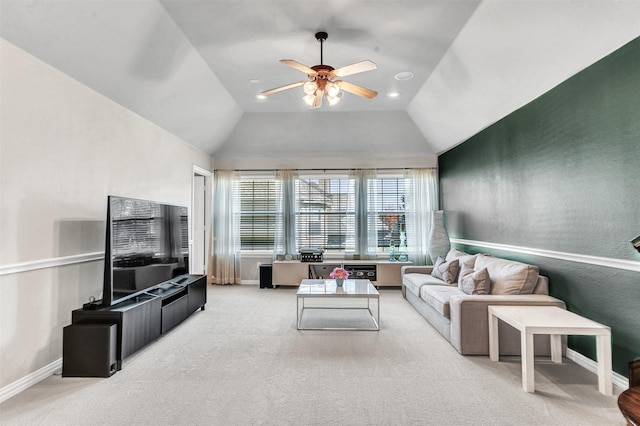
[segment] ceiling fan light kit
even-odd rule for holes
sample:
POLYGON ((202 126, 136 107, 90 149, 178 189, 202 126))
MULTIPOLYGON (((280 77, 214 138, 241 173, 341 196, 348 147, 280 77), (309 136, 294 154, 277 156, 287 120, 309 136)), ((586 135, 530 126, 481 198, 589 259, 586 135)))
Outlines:
POLYGON ((303 99, 306 105, 313 109, 320 107, 325 96, 330 107, 339 103, 343 91, 351 93, 368 99, 372 99, 377 96, 377 92, 360 86, 337 79, 358 73, 378 69, 372 61, 366 60, 337 69, 323 63, 323 43, 329 35, 325 32, 317 32, 314 37, 321 43, 320 56, 320 65, 308 67, 293 60, 285 59, 279 61, 284 64, 307 74, 310 80, 298 82, 261 92, 260 95, 267 96, 282 91, 301 86, 305 95, 303 99))
POLYGON ((337 84, 332 82, 328 82, 326 86, 326 91, 327 97, 336 97, 340 93, 340 89, 338 85, 337 84))
POLYGON ((309 81, 303 84, 303 91, 304 91, 306 95, 314 95, 318 87, 317 83, 314 81, 309 81))

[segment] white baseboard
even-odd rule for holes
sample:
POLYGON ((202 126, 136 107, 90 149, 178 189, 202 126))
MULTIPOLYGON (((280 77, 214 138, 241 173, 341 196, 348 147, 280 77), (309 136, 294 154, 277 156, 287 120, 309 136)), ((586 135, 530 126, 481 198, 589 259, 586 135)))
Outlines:
POLYGON ((34 385, 61 370, 62 366, 62 357, 46 366, 0 389, 0 403, 25 390, 31 386, 34 385))
MULTIPOLYGON (((597 375, 597 363, 589 358, 571 349, 567 349, 566 353, 566 357, 582 367, 593 373, 597 375)), ((622 375, 616 372, 612 372, 612 384, 622 390, 626 390, 628 387, 628 379, 622 375)))

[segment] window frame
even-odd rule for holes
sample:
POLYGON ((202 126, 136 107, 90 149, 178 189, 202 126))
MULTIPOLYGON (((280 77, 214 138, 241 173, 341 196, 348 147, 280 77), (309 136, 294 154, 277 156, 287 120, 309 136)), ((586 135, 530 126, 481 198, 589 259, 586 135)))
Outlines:
MULTIPOLYGON (((258 254, 273 253, 275 234, 275 225, 277 218, 277 207, 276 202, 278 187, 276 179, 273 173, 266 173, 252 174, 241 174, 237 191, 240 202, 240 211, 238 214, 238 236, 241 253, 251 253, 258 254), (244 226, 242 222, 247 212, 252 212, 254 216, 258 213, 267 216, 272 215, 273 217, 270 223, 270 231, 261 237, 268 240, 270 235, 271 242, 270 248, 260 248, 248 249, 243 243, 243 238, 247 238, 247 234, 243 232, 244 226), (256 181, 272 186, 272 193, 273 197, 267 197, 263 205, 270 205, 272 209, 256 210, 244 210, 243 195, 243 183, 250 182, 255 186, 256 181)), ((251 236, 255 238, 261 238, 252 232, 251 236)), ((260 244, 250 244, 251 247, 260 246, 260 244)), ((268 247, 270 244, 262 244, 263 247, 268 247)), ((265 192, 268 194, 269 190, 265 192)))
MULTIPOLYGON (((367 227, 375 222, 376 232, 376 242, 375 253, 376 257, 382 257, 389 252, 389 242, 380 239, 380 234, 390 229, 382 229, 382 214, 389 214, 400 215, 398 221, 394 226, 398 228, 393 235, 396 247, 400 244, 399 232, 406 219, 406 202, 407 192, 413 189, 404 169, 390 169, 386 170, 375 170, 376 175, 373 179, 375 183, 367 186, 377 192, 369 196, 366 202, 367 208, 367 227), (404 201, 402 207, 389 210, 384 210, 384 198, 390 192, 379 194, 375 187, 380 187, 380 182, 388 179, 404 180, 404 201), (383 204, 379 204, 377 200, 381 195, 383 199, 383 204)), ((299 170, 296 179, 296 212, 295 216, 296 224, 300 225, 300 215, 299 185, 301 180, 326 180, 339 179, 347 182, 348 194, 351 199, 346 203, 350 209, 342 210, 337 214, 344 215, 352 228, 355 220, 355 196, 354 185, 355 179, 348 170, 331 170, 327 171, 309 170, 299 170)), ((241 173, 240 188, 243 182, 261 180, 272 182, 275 191, 280 190, 274 171, 255 173, 241 173)), ((351 231, 351 235, 344 234, 344 242, 340 241, 342 248, 334 249, 323 247, 328 255, 344 255, 354 252, 354 242, 348 242, 349 239, 355 240, 355 233, 351 231)), ((275 231, 273 232, 270 248, 256 249, 248 249, 241 243, 241 252, 246 255, 273 254, 275 243, 275 231)), ((299 236, 299 227, 296 231, 296 248, 317 248, 304 245, 299 236)), ((326 228, 323 237, 325 242, 337 234, 328 234, 326 228)), ((241 207, 240 222, 247 211, 241 207)), ((326 212, 318 212, 318 219, 322 222, 320 216, 330 214, 326 212)), ((240 205, 244 205, 242 197, 243 193, 240 189, 240 205)), ((242 224, 240 228, 240 241, 243 241, 242 224)), ((396 193, 400 193, 398 189, 400 185, 396 182, 396 193)), ((278 214, 274 205, 273 215, 278 214)), ((274 193, 274 204, 277 197, 277 193, 274 193)), ((303 212, 308 215, 312 212, 303 212)), ((406 227, 403 228, 406 234, 406 227)), ((369 246, 369 250, 374 248, 369 246)), ((341 191, 337 193, 345 193, 341 191)))

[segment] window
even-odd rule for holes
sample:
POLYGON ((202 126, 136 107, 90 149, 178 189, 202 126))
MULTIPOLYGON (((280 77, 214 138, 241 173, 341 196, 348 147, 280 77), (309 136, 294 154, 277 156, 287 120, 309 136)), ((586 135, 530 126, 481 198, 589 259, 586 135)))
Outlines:
POLYGON ((274 178, 262 178, 256 179, 241 179, 240 190, 241 211, 240 214, 240 238, 242 250, 273 250, 276 218, 276 186, 274 178))
MULTIPOLYGON (((405 178, 403 171, 389 172, 367 179, 366 189, 363 194, 366 207, 366 216, 358 220, 366 222, 357 225, 356 203, 356 178, 351 176, 346 172, 321 175, 306 173, 295 179, 295 199, 293 203, 295 207, 296 249, 305 248, 323 248, 328 252, 354 252, 356 248, 356 226, 365 227, 367 231, 363 235, 372 235, 361 249, 367 245, 370 253, 387 251, 390 243, 399 245, 401 241, 401 232, 406 231, 405 222, 405 202, 412 189, 411 179, 405 178)), ((240 237, 242 250, 274 250, 274 245, 277 214, 277 191, 281 190, 274 177, 258 178, 243 176, 241 183, 241 204, 240 237)))
POLYGON ((401 242, 401 233, 406 231, 405 202, 408 194, 412 187, 410 180, 403 177, 380 177, 370 181, 368 190, 369 198, 367 204, 367 208, 370 216, 369 223, 375 223, 376 229, 377 251, 384 251, 392 243, 398 246, 401 242))
POLYGON ((297 179, 296 184, 295 216, 296 220, 296 248, 323 248, 327 251, 353 251, 355 238, 354 229, 355 212, 353 179, 334 177, 328 178, 308 177, 297 179))

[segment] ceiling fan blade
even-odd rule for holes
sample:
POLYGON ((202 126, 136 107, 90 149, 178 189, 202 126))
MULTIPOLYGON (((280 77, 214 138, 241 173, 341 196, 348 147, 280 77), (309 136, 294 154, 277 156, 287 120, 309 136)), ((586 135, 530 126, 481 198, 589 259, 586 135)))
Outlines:
POLYGON ((308 75, 316 75, 317 73, 316 71, 309 67, 299 63, 293 60, 287 59, 282 59, 284 60, 280 60, 280 62, 286 65, 303 72, 308 75))
POLYGON ((369 60, 365 60, 360 62, 337 69, 332 71, 332 76, 339 78, 363 72, 377 69, 376 64, 369 60))
POLYGON ((267 96, 281 91, 282 91, 301 86, 307 81, 301 81, 299 82, 298 82, 283 86, 264 91, 259 94, 261 95, 267 96))
POLYGON ((377 92, 345 81, 337 80, 339 81, 335 81, 342 90, 368 99, 372 99, 377 96, 377 92))

